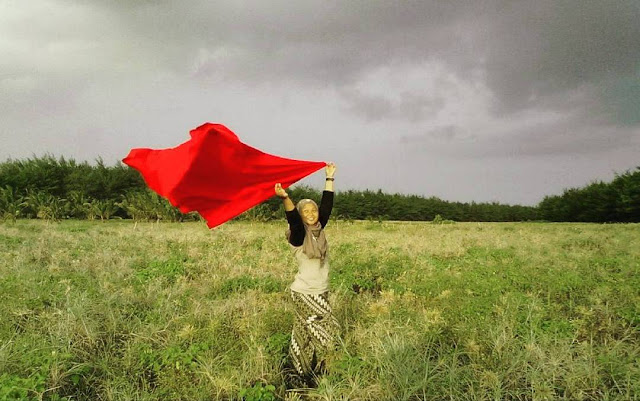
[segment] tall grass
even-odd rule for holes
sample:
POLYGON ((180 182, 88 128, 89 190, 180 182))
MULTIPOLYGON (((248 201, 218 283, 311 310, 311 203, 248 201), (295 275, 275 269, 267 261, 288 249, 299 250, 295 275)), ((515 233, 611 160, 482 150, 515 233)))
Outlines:
POLYGON ((332 271, 332 302, 343 331, 336 351, 328 359, 329 374, 321 379, 317 389, 286 391, 281 370, 288 346, 293 314, 286 289, 297 269, 284 238, 286 222, 230 222, 210 232, 202 222, 172 223, 64 221, 59 223, 18 220, 0 224, 0 399, 63 400, 190 400, 239 399, 240 391, 271 383, 276 396, 283 399, 436 400, 448 399, 493 400, 628 400, 640 398, 640 230, 638 225, 507 223, 461 223, 442 225, 423 223, 333 222, 328 226, 332 271))

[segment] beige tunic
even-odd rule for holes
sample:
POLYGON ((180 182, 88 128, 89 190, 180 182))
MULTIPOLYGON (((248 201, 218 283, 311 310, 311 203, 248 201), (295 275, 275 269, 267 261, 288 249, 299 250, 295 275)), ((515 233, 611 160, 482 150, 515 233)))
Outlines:
POLYGON ((298 271, 293 282, 289 288, 294 291, 306 294, 320 294, 329 290, 329 260, 328 253, 323 261, 320 259, 311 259, 304 253, 301 246, 294 246, 290 244, 294 255, 298 263, 298 271))

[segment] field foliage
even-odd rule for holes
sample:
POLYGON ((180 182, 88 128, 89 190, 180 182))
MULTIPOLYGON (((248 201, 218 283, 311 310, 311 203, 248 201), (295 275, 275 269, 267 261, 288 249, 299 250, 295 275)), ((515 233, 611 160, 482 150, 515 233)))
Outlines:
POLYGON ((640 398, 640 226, 636 224, 466 223, 331 222, 327 228, 331 258, 331 299, 342 329, 341 340, 328 362, 329 374, 322 378, 317 389, 286 391, 281 370, 286 354, 293 317, 287 289, 297 269, 284 236, 286 222, 230 222, 210 232, 202 222, 172 223, 64 221, 16 220, 0 224, 0 400, 194 400, 235 399, 482 400, 630 400, 640 398))

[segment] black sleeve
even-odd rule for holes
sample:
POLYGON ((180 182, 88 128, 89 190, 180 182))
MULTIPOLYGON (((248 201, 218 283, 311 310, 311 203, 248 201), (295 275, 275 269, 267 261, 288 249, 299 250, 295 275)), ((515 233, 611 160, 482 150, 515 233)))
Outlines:
POLYGON ((289 239, 290 244, 294 246, 301 246, 304 241, 305 231, 303 223, 300 215, 295 207, 292 211, 285 211, 291 233, 289 239))
POLYGON ((319 217, 318 219, 323 229, 328 222, 332 210, 334 197, 334 192, 325 190, 323 193, 320 206, 319 207, 319 217))

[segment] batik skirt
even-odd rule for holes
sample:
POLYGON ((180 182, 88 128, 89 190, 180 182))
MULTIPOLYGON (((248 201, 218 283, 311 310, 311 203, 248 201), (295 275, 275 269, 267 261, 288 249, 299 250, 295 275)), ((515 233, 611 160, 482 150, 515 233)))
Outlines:
POLYGON ((324 361, 327 352, 335 348, 337 337, 339 333, 339 324, 334 316, 328 299, 329 293, 315 294, 307 294, 291 291, 295 312, 295 316, 289 353, 291 364, 301 379, 308 384, 313 383, 315 378, 321 374, 324 367, 324 361))

